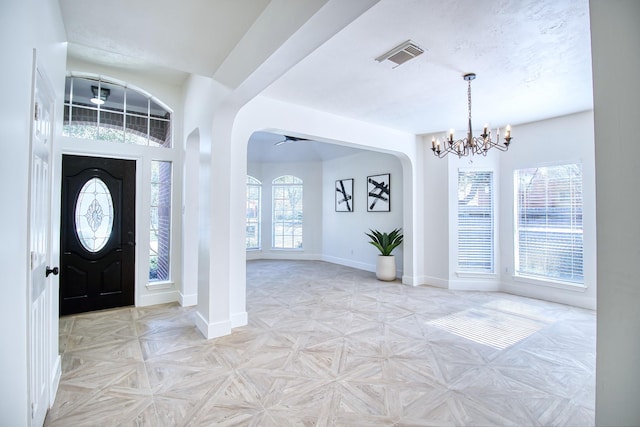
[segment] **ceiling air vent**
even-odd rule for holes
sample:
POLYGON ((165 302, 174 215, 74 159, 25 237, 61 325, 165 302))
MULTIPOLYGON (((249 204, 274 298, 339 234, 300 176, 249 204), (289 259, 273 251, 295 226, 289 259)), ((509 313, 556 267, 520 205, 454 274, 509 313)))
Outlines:
POLYGON ((424 50, 409 40, 405 42, 377 58, 376 57, 376 61, 381 62, 388 60, 396 64, 393 68, 395 68, 400 65, 421 54, 424 53, 424 50))

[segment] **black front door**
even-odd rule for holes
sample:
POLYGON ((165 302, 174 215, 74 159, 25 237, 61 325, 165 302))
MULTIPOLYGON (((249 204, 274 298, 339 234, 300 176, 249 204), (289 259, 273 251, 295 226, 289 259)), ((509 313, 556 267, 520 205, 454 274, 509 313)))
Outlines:
POLYGON ((134 304, 135 260, 135 161, 81 156, 63 155, 62 170, 60 300, 60 315, 64 315, 134 304))

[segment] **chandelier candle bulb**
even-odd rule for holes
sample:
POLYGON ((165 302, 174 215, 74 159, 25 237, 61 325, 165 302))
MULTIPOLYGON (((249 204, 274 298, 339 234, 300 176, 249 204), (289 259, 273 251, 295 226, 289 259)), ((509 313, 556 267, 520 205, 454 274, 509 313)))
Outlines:
POLYGON ((454 129, 450 129, 449 136, 449 142, 452 143, 453 141, 454 129))
POLYGON ((506 129, 506 133, 505 138, 508 139, 510 138, 511 130, 511 126, 509 125, 507 125, 506 129))
POLYGON ((436 141, 434 136, 432 139, 432 149, 435 149, 436 147, 436 141))
POLYGON ((486 135, 488 131, 488 124, 486 124, 484 125, 483 134, 486 135))

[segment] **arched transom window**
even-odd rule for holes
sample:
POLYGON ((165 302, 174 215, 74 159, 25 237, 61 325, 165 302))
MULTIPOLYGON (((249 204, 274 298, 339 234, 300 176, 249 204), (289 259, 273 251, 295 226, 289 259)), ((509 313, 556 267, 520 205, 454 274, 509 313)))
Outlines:
POLYGON ((157 99, 141 90, 124 83, 99 77, 71 73, 66 77, 65 93, 63 135, 78 138, 109 141, 156 147, 172 148, 172 112, 157 99))

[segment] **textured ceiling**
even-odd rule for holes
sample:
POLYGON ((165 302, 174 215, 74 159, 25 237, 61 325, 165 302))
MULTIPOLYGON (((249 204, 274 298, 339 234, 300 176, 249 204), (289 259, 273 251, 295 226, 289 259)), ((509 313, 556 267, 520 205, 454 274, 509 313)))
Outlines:
MULTIPOLYGON (((211 77, 269 3, 269 0, 236 1, 232 0, 156 0, 152 1, 138 0, 111 0, 107 2, 96 0, 59 0, 67 34, 68 41, 77 46, 74 53, 82 55, 84 46, 104 51, 104 62, 121 64, 128 61, 136 65, 148 64, 211 77)), ((94 60, 99 58, 94 49, 94 60)))
POLYGON ((464 130, 467 114, 467 84, 462 78, 464 73, 475 72, 478 78, 472 82, 472 110, 475 127, 480 127, 486 122, 498 126, 527 122, 592 109, 591 63, 588 6, 587 0, 454 0, 445 2, 438 0, 382 0, 296 66, 263 93, 267 96, 419 134, 447 130, 452 127, 464 130), (408 39, 424 49, 425 53, 398 67, 388 61, 379 64, 375 58, 408 39))
POLYGON ((464 129, 467 115, 467 86, 461 75, 474 71, 478 77, 472 84, 474 126, 479 129, 485 122, 495 126, 512 125, 592 109, 592 93, 588 0, 348 0, 312 0, 301 2, 282 0, 182 0, 112 0, 107 3, 96 0, 59 0, 69 42, 69 54, 86 61, 136 70, 180 85, 189 73, 213 77, 227 86, 236 87, 283 44, 296 36, 304 41, 313 27, 306 22, 318 12, 331 11, 336 19, 352 14, 355 3, 365 11, 305 57, 289 68, 263 92, 265 96, 417 134, 464 129), (405 40, 411 40, 426 51, 423 55, 395 68, 391 62, 378 62, 374 59, 405 40))

